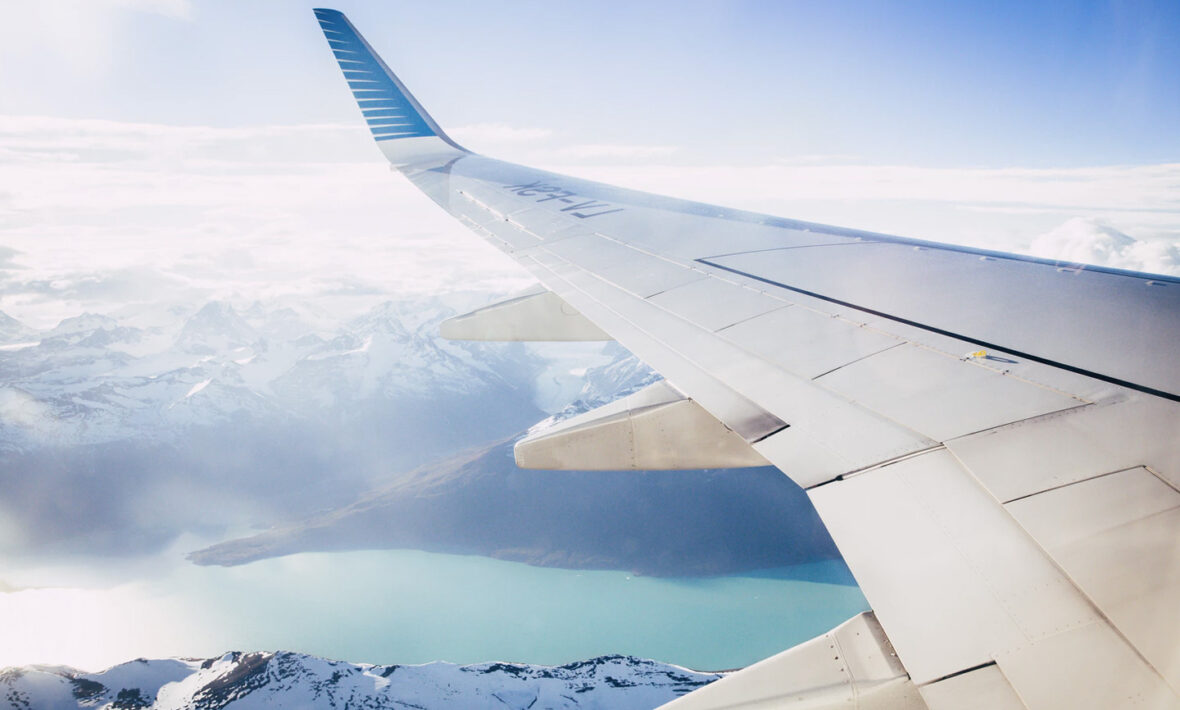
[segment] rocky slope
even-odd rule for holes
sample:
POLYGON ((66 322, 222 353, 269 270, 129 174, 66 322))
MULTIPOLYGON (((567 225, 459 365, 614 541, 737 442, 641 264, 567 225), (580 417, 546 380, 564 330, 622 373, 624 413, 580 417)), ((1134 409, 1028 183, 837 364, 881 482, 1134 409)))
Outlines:
POLYGON ((415 666, 376 666, 338 662, 295 653, 230 653, 214 659, 135 660, 94 674, 63 667, 35 666, 0 670, 0 708, 7 710, 135 710, 252 710, 304 708, 371 710, 502 708, 644 710, 655 707, 720 678, 722 674, 697 672, 653 661, 624 656, 607 656, 561 666, 490 663, 462 666, 441 662, 415 666))
POLYGON ((193 553, 188 557, 199 564, 233 565, 297 552, 395 548, 482 555, 537 565, 582 569, 619 569, 655 576, 710 576, 839 558, 835 547, 803 492, 774 468, 725 470, 626 472, 521 470, 513 464, 511 440, 479 452, 429 465, 387 487, 367 493, 347 505, 249 537, 228 541, 193 553))

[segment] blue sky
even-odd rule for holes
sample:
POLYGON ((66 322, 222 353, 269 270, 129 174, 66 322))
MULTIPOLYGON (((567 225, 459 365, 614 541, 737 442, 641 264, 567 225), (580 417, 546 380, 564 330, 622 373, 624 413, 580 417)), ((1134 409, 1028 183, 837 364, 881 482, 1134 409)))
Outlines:
MULTIPOLYGON (((614 2, 413 3, 337 1, 445 127, 485 122, 540 128, 594 142, 683 146, 683 160, 755 160, 803 155, 848 156, 864 161, 946 166, 1056 166, 1156 163, 1180 160, 1180 4, 1173 2, 614 2)), ((227 126, 357 120, 306 2, 281 1, 127 0, 88 4, 58 1, 60 12, 27 10, 29 17, 5 32, 26 35, 23 41, 7 41, 3 113, 227 126), (75 21, 95 23, 77 31, 90 37, 51 39, 75 21)))
MULTIPOLYGON (((471 149, 509 160, 639 189, 817 222, 1131 269, 1180 274, 1180 31, 1180 3, 1167 2, 597 2, 591 5, 522 0, 510 3, 342 0, 337 2, 451 136, 471 149)), ((292 0, 45 0, 11 5, 0 29, 0 311, 42 327, 85 310, 107 313, 153 299, 163 287, 190 302, 216 297, 247 304, 253 298, 322 299, 346 289, 370 295, 348 306, 355 310, 400 293, 436 291, 464 284, 499 292, 528 280, 519 267, 472 236, 389 170, 374 147, 307 2, 292 0)))

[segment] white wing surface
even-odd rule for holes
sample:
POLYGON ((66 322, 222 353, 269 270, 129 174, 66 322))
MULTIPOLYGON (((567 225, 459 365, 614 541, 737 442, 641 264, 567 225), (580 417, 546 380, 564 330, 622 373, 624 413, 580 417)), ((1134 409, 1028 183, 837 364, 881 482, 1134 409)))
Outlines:
POLYGON ((574 451, 569 468, 688 467, 695 461, 774 464, 808 492, 874 610, 832 632, 676 701, 672 707, 942 708, 1180 708, 1180 280, 990 252, 783 219, 621 189, 485 158, 451 142, 339 11, 314 11, 381 150, 399 171, 464 225, 518 260, 551 294, 469 315, 451 327, 472 336, 614 338, 667 378, 661 389, 520 444, 526 458, 553 462, 574 451), (677 422, 690 430, 670 456, 668 427, 677 422))

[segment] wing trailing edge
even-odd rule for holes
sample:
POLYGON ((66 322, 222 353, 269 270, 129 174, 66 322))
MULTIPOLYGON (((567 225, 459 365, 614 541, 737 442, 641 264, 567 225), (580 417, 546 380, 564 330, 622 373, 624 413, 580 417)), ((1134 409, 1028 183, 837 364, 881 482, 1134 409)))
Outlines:
MULTIPOLYGON (((682 470, 765 466, 770 464, 749 443, 695 402, 663 380, 636 393, 533 434, 517 442, 514 450, 517 466, 528 469, 573 470, 682 470)), ((767 423, 769 429, 785 427, 781 421, 772 418, 767 423)))
POLYGON ((758 663, 662 706, 660 710, 708 710, 770 708, 794 708, 814 710, 835 710, 839 708, 856 708, 862 710, 926 710, 927 706, 906 673, 872 611, 855 617, 827 633, 758 663))

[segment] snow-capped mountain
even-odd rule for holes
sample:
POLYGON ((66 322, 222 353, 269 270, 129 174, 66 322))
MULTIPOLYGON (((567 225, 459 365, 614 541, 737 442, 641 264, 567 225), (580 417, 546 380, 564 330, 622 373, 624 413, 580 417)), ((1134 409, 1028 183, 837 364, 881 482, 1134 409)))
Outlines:
POLYGON ((0 312, 0 346, 12 344, 22 343, 35 337, 35 331, 8 315, 0 312))
MULTIPOLYGON (((0 336, 16 339, 0 348, 0 518, 17 533, 0 539, 0 553, 83 552, 126 554, 158 550, 184 531, 215 537, 227 530, 265 527, 350 503, 366 491, 386 485, 415 468, 514 436, 544 417, 536 396, 542 373, 566 372, 566 393, 559 406, 576 396, 587 402, 608 398, 616 387, 627 387, 626 376, 599 377, 585 365, 608 361, 600 345, 568 355, 557 364, 544 350, 521 344, 449 342, 438 337, 438 322, 462 309, 478 306, 487 295, 459 294, 382 303, 353 318, 332 317, 315 306, 255 303, 241 308, 225 302, 152 306, 108 315, 85 313, 38 332, 0 318, 0 336), (588 382, 579 396, 576 386, 584 375, 588 382)), ((606 369, 651 376, 615 345, 616 361, 606 369)))
POLYGON ((723 674, 698 672, 663 663, 626 656, 606 656, 560 666, 489 663, 462 666, 439 662, 414 666, 349 664, 296 653, 232 653, 211 659, 135 660, 94 674, 56 666, 10 668, 0 671, 0 708, 7 710, 130 710, 253 710, 302 708, 378 710, 398 708, 439 709, 502 708, 648 710, 720 678, 723 674))
POLYGON ((346 408, 361 400, 432 396, 441 392, 475 394, 526 387, 536 366, 527 350, 519 347, 446 342, 437 337, 437 323, 455 312, 437 299, 382 304, 352 321, 325 324, 323 318, 306 318, 291 307, 269 309, 257 304, 240 312, 228 303, 214 301, 194 310, 169 312, 171 319, 156 317, 152 326, 138 327, 105 315, 85 314, 64 320, 56 327, 39 333, 0 313, 0 359, 0 450, 11 451, 125 440, 162 442, 182 438, 191 427, 223 424, 244 419, 275 421, 321 416, 326 408, 346 408))
POLYGON ((547 428, 561 421, 591 410, 617 399, 638 391, 662 379, 660 375, 619 345, 612 343, 605 348, 605 352, 611 359, 604 364, 588 369, 581 373, 582 386, 574 399, 552 415, 533 426, 531 430, 536 431, 547 428))

